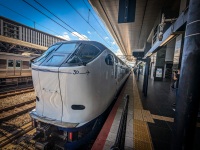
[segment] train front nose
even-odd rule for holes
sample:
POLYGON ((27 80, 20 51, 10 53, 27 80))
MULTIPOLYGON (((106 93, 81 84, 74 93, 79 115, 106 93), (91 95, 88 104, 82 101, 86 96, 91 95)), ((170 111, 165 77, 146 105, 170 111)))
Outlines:
POLYGON ((36 102, 36 111, 38 115, 42 116, 55 120, 60 120, 61 122, 62 114, 62 106, 61 95, 59 85, 58 68, 56 67, 51 67, 39 66, 36 68, 32 67, 33 79, 34 85, 36 93, 36 94, 38 98, 36 102))

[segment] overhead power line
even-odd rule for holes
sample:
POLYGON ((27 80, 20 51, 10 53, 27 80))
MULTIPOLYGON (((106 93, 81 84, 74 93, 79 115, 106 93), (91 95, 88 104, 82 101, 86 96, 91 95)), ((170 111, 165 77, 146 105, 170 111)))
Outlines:
MULTIPOLYGON (((76 32, 78 33, 78 31, 77 31, 65 22, 61 19, 48 9, 36 0, 34 0, 35 2, 47 11, 59 20, 66 25, 71 29, 76 32)), ((82 38, 80 35, 79 38, 82 38)), ((80 34, 80 33, 79 32, 79 34, 80 34)))
POLYGON ((107 33, 98 20, 95 16, 87 5, 84 0, 83 1, 84 3, 87 8, 97 22, 100 26, 104 32, 107 36, 108 37, 109 37, 107 33))
POLYGON ((84 39, 71 31, 56 21, 47 15, 37 8, 25 0, 21 0, 23 1, 30 6, 45 16, 51 20, 55 23, 62 27, 63 28, 71 33, 77 37, 81 38, 82 40, 86 40, 84 39))
POLYGON ((92 25, 81 15, 71 3, 67 0, 64 0, 78 13, 83 20, 85 20, 86 24, 87 22, 88 24, 98 35, 100 37, 111 47, 113 47, 102 37, 92 25))

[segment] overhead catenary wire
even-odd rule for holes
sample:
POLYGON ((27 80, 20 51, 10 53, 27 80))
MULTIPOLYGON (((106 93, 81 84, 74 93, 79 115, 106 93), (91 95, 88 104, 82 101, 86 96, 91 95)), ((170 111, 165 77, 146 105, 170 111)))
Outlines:
MULTIPOLYGON (((76 32, 80 34, 80 33, 73 28, 64 21, 57 16, 43 5, 36 0, 34 0, 35 2, 47 11, 59 20, 66 25, 71 29, 76 32)), ((79 36, 79 38, 82 38, 82 36, 79 36)), ((77 36, 78 36, 78 35, 77 34, 77 36)), ((84 39, 85 39, 85 38, 84 37, 84 39)))
POLYGON ((35 24, 36 24, 50 31, 59 35, 60 34, 44 26, 29 18, 25 16, 10 8, 5 5, 4 5, 0 3, 1 6, 13 12, 26 19, 34 23, 35 24))
MULTIPOLYGON (((36 10, 51 20, 66 30, 70 33, 83 40, 87 39, 86 38, 76 31, 74 31, 78 33, 74 33, 65 27, 54 19, 43 12, 41 11, 43 10, 41 10, 33 5, 34 4, 29 3, 29 1, 25 0, 21 0, 24 2, 34 9, 36 10)), ((14 10, 2 4, 0 4, 3 8, 4 7, 9 10, 26 19, 29 20, 34 23, 34 27, 35 25, 36 24, 54 33, 59 35, 60 34, 42 25, 30 18, 21 14, 14 10)), ((86 4, 86 6, 89 10, 92 15, 99 24, 101 26, 102 30, 103 28, 99 22, 95 17, 94 14, 93 15, 91 11, 87 6, 86 4)), ((89 21, 88 19, 88 23, 97 33, 98 34, 99 34, 89 22, 89 21)), ((108 45, 109 43, 106 42, 103 37, 100 36, 102 35, 99 35, 108 45)), ((81 17, 86 21, 83 17, 81 14, 81 17)), ((110 45, 108 46, 112 47, 110 45)), ((105 30, 104 31, 106 34, 105 30)), ((80 13, 78 14, 80 15, 80 13)))
POLYGON ((86 23, 96 32, 98 36, 102 38, 111 48, 112 46, 102 37, 92 25, 81 15, 71 3, 67 0, 64 0, 79 14, 79 16, 84 20, 85 20, 86 23))
POLYGON ((51 20, 55 23, 62 27, 63 28, 71 33, 77 37, 81 38, 79 39, 86 40, 84 39, 81 37, 79 37, 79 36, 68 29, 61 24, 56 21, 41 11, 31 4, 25 0, 21 0, 23 1, 30 6, 45 16, 51 20))
POLYGON ((107 36, 108 37, 109 37, 105 30, 96 18, 95 16, 87 5, 84 0, 83 1, 84 3, 87 8, 97 22, 100 26, 101 28, 107 36))

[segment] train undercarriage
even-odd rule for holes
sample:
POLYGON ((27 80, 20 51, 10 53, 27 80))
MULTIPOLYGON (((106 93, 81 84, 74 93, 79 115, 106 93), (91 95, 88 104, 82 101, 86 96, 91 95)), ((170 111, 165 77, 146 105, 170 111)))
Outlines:
POLYGON ((33 125, 36 129, 37 131, 32 139, 36 141, 35 144, 36 149, 42 150, 55 149, 65 150, 72 149, 83 149, 90 149, 88 148, 92 143, 93 139, 97 136, 106 118, 106 113, 107 115, 108 111, 107 109, 104 113, 97 118, 87 123, 80 127, 74 128, 68 128, 60 127, 46 123, 33 119, 33 125))

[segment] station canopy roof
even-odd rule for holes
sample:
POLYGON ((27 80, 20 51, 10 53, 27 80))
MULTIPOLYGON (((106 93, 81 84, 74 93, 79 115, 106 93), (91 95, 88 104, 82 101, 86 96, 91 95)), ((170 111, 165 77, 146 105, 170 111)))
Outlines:
MULTIPOLYGON (((135 7, 136 9, 134 10, 135 14, 135 18, 134 22, 122 23, 118 23, 118 22, 119 0, 89 0, 89 1, 94 9, 97 13, 102 19, 106 25, 106 26, 114 38, 119 47, 124 55, 130 56, 131 55, 132 57, 132 52, 136 52, 140 51, 143 52, 147 40, 154 25, 155 21, 158 17, 159 14, 164 5, 169 7, 172 3, 174 4, 173 0, 136 0, 135 7)), ((130 1, 135 1, 133 0, 127 0, 130 4, 130 1)), ((133 9, 135 8, 131 7, 127 9, 133 9)), ((128 59, 130 60, 129 56, 128 59)))

